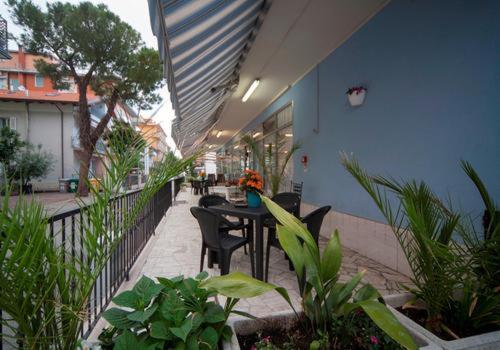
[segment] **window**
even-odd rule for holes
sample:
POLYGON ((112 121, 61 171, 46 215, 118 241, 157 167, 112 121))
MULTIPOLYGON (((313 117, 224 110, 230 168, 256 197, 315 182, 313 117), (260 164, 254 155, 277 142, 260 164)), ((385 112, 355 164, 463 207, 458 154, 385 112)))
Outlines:
POLYGON ((0 128, 6 127, 10 127, 11 129, 16 130, 17 125, 16 121, 17 123, 16 117, 4 118, 6 117, 1 117, 0 120, 0 128))
POLYGON ((0 76, 0 89, 8 89, 7 76, 0 76))
POLYGON ((39 74, 36 74, 35 77, 35 87, 43 87, 44 85, 44 79, 43 75, 39 74))
POLYGON ((18 91, 19 85, 19 80, 17 79, 11 79, 10 82, 10 89, 13 91, 18 91))

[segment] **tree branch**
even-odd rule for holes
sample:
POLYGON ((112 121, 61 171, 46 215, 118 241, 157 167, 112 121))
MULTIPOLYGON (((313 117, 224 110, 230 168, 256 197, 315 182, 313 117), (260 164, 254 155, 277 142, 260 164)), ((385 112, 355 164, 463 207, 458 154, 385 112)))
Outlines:
POLYGON ((106 114, 99 122, 95 129, 93 130, 92 134, 92 138, 93 143, 97 142, 98 138, 102 135, 107 125, 112 117, 114 117, 115 113, 115 109, 119 96, 118 90, 114 90, 112 95, 109 101, 106 105, 107 106, 107 110, 106 114))

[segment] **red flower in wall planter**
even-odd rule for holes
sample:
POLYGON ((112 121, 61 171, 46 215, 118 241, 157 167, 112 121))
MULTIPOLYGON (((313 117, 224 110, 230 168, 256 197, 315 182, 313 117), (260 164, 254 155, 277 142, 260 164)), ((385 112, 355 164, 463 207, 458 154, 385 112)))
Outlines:
POLYGON ((363 104, 366 94, 367 89, 365 87, 359 86, 357 87, 352 87, 348 89, 346 93, 348 97, 349 103, 350 101, 351 106, 359 106, 363 104))

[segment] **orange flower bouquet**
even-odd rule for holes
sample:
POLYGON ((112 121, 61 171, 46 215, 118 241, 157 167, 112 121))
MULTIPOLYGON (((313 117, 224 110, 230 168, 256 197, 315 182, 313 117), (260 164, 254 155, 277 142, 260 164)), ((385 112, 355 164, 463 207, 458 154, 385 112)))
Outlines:
POLYGON ((247 201, 248 207, 257 208, 261 206, 261 199, 258 193, 263 193, 263 180, 260 174, 253 170, 245 170, 244 175, 239 181, 239 186, 241 190, 246 192, 247 201))
POLYGON ((254 192, 263 193, 263 180, 260 174, 254 170, 246 169, 243 177, 239 179, 239 186, 241 191, 249 192, 254 192))

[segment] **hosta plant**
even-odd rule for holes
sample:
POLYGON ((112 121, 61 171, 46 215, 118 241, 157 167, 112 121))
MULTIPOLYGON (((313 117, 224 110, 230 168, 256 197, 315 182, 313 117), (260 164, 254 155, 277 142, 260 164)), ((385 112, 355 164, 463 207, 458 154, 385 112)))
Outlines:
POLYGON ((208 278, 207 272, 202 272, 194 278, 186 278, 179 276, 171 279, 158 277, 158 283, 144 275, 133 288, 118 295, 111 300, 121 308, 114 307, 104 312, 103 317, 112 325, 102 332, 99 338, 103 349, 217 349, 221 340, 229 340, 233 332, 226 322, 231 313, 252 317, 246 313, 234 310, 239 298, 254 297, 275 289, 289 302, 288 293, 283 289, 237 272, 224 276, 208 278), (224 307, 215 302, 214 297, 219 294, 226 296, 226 301, 224 307))
POLYGON ((386 334, 407 349, 415 349, 416 345, 410 335, 384 304, 378 291, 369 284, 361 284, 365 271, 360 272, 346 282, 340 282, 339 273, 342 261, 342 253, 338 230, 331 236, 322 254, 311 234, 298 218, 289 213, 267 197, 263 197, 263 201, 269 210, 277 220, 277 233, 280 244, 293 264, 298 282, 301 287, 302 309, 308 321, 307 329, 312 330, 318 337, 311 344, 311 348, 331 348, 336 341, 331 327, 340 319, 348 317, 353 312, 361 310, 386 334))

